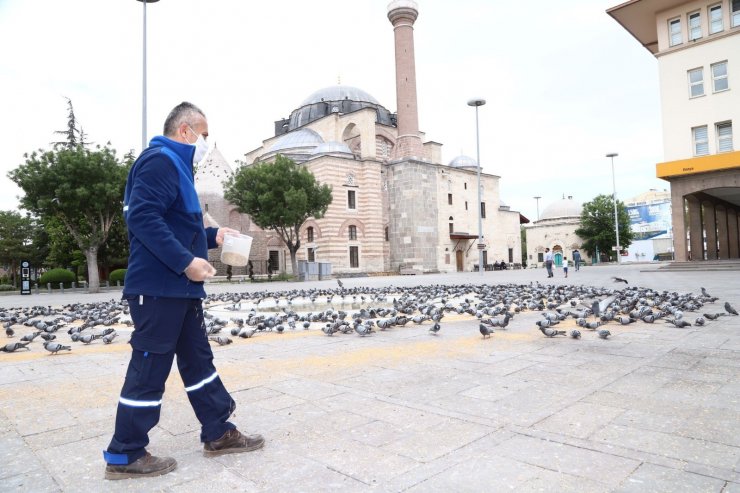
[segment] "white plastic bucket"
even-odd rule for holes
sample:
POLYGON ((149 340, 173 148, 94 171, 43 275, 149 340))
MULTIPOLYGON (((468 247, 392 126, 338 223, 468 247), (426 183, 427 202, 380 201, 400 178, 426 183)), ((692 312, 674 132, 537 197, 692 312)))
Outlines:
POLYGON ((221 262, 227 265, 238 267, 246 266, 249 260, 249 255, 252 242, 252 237, 242 234, 235 234, 225 233, 221 254, 221 262))

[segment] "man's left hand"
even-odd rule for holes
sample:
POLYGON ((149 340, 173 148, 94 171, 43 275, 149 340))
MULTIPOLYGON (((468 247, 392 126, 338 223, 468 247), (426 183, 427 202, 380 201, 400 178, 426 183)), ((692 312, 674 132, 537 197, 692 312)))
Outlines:
POLYGON ((218 246, 222 246, 224 238, 224 235, 228 233, 229 234, 239 235, 241 233, 238 231, 231 228, 223 227, 218 229, 216 236, 216 242, 218 246))

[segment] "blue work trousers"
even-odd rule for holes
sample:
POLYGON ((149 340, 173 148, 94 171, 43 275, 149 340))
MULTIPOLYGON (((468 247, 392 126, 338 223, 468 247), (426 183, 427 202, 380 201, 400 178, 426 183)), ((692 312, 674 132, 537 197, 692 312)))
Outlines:
POLYGON ((207 338, 203 317, 202 303, 200 299, 163 298, 146 296, 127 297, 135 329, 131 338, 132 354, 118 404, 114 435, 104 455, 107 464, 130 464, 145 454, 145 447, 149 444, 148 433, 159 421, 162 399, 174 357, 177 356, 177 365, 190 402, 201 425, 201 442, 218 440, 227 431, 236 427, 227 420, 235 409, 235 404, 220 379, 213 364, 213 354, 207 338))

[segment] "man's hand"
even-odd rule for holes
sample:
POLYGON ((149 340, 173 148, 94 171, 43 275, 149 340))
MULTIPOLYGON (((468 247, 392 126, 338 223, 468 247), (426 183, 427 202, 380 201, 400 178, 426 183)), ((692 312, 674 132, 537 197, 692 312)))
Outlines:
POLYGON ((215 275, 216 269, 206 260, 195 256, 184 272, 187 277, 192 281, 197 282, 201 282, 215 275))
POLYGON ((216 242, 218 246, 222 246, 224 238, 224 235, 228 233, 236 235, 240 234, 240 232, 236 230, 230 228, 224 227, 218 229, 216 236, 216 242))

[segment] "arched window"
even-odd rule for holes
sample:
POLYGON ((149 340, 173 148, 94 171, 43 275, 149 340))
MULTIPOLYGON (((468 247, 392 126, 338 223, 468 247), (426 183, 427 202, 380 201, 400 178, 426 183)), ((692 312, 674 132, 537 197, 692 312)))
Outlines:
POLYGON ((357 227, 354 225, 350 225, 348 228, 348 235, 350 240, 357 240, 357 227))
POLYGON ((307 233, 307 242, 311 243, 314 242, 314 228, 311 226, 309 226, 306 231, 307 233))

